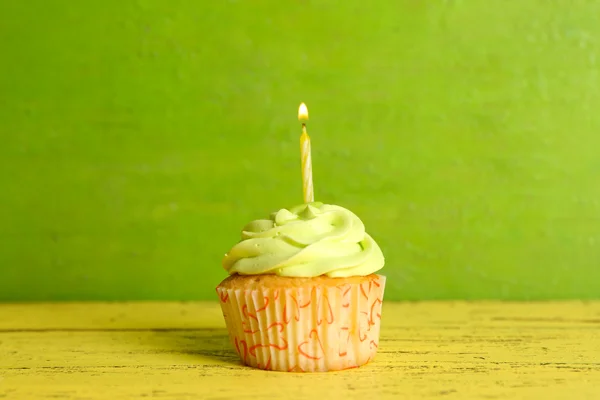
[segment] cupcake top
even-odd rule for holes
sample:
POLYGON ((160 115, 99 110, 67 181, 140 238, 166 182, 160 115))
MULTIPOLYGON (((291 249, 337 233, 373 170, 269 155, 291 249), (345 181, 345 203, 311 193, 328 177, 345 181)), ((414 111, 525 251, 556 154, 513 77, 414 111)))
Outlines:
POLYGON ((367 276, 379 270, 384 266, 384 257, 378 245, 365 231, 364 223, 353 213, 343 207, 315 202, 277 211, 271 214, 270 218, 252 221, 243 228, 240 242, 235 245, 223 258, 223 267, 231 274, 249 275, 268 274, 291 277, 315 277, 323 275, 330 277, 367 276))

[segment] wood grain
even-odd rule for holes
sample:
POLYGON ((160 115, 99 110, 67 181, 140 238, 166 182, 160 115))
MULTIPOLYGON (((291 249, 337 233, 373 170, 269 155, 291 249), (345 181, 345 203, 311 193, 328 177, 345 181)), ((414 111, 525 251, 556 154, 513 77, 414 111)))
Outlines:
POLYGON ((380 350, 374 363, 360 369, 336 373, 314 374, 272 373, 242 367, 228 342, 218 303, 28 304, 0 305, 0 399, 132 399, 156 397, 166 399, 275 399, 316 397, 354 399, 600 399, 600 302, 501 303, 425 302, 425 303, 384 303, 380 350))

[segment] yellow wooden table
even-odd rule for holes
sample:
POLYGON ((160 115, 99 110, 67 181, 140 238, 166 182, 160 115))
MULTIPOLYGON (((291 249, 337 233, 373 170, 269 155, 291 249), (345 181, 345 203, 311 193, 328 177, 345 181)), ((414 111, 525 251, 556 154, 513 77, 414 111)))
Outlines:
POLYGON ((133 399, 154 397, 164 399, 303 399, 316 398, 337 399, 600 399, 600 302, 501 303, 497 302, 479 303, 452 302, 396 303, 386 302, 383 309, 382 332, 378 357, 368 366, 343 372, 310 374, 266 372, 241 366, 229 345, 218 303, 161 303, 0 305, 0 399, 133 399))

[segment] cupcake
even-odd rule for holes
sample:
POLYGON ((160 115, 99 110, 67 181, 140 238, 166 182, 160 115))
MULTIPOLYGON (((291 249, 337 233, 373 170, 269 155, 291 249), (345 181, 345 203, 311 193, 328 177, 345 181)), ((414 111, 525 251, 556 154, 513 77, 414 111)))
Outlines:
POLYGON ((362 366, 374 358, 379 344, 380 323, 385 277, 374 273, 384 267, 384 257, 378 245, 365 231, 364 224, 353 212, 339 206, 314 202, 276 211, 269 218, 252 221, 243 228, 240 241, 224 257, 223 266, 230 276, 220 283, 216 289, 231 342, 243 363, 249 366, 266 370, 306 372, 342 370, 362 366))

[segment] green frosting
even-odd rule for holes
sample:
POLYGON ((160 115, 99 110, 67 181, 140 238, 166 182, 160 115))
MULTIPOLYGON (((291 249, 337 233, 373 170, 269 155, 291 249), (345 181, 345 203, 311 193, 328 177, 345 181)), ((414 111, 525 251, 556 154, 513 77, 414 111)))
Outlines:
POLYGON ((293 277, 314 277, 324 275, 331 277, 365 276, 380 270, 384 265, 384 257, 378 245, 365 231, 364 223, 353 213, 342 207, 315 202, 301 205, 288 209, 282 209, 272 214, 270 218, 252 221, 243 228, 241 241, 226 254, 223 260, 223 267, 231 274, 251 275, 266 274, 293 277))

